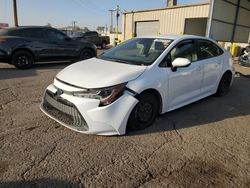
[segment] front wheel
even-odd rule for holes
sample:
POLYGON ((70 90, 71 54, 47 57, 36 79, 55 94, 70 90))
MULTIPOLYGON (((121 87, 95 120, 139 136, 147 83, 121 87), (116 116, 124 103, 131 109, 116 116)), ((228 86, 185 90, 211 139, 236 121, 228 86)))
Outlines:
POLYGON ((216 96, 225 96, 229 91, 231 83, 232 78, 232 74, 230 72, 226 72, 222 77, 219 84, 216 94, 216 96))
POLYGON ((86 49, 82 50, 82 52, 80 54, 80 60, 83 60, 88 59, 94 57, 94 55, 92 51, 88 49, 86 49))
POLYGON ((29 52, 25 50, 19 50, 14 53, 12 57, 11 62, 16 68, 21 69, 27 69, 31 67, 34 63, 34 59, 32 54, 29 52))
POLYGON ((130 115, 128 121, 127 128, 131 130, 138 130, 143 129, 150 126, 155 120, 158 113, 158 109, 159 105, 156 97, 152 94, 148 93, 145 93, 139 96, 139 103, 135 106, 130 115))

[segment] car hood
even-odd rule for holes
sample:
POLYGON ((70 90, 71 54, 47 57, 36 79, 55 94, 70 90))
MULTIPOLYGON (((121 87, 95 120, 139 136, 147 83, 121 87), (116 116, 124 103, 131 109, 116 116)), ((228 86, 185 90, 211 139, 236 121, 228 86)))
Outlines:
POLYGON ((62 81, 69 84, 85 88, 100 88, 107 87, 130 81, 135 79, 141 75, 145 70, 147 66, 142 66, 132 65, 114 62, 104 60, 95 58, 82 61, 73 64, 67 67, 58 73, 57 78, 62 81))

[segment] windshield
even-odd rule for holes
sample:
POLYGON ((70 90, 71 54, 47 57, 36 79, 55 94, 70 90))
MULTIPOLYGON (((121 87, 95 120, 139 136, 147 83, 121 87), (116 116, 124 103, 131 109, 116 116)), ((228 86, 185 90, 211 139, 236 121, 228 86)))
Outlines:
POLYGON ((113 61, 121 63, 124 63, 136 65, 151 65, 163 52, 169 45, 169 44, 173 41, 168 39, 150 38, 135 38, 127 41, 121 44, 116 47, 109 50, 100 56, 98 57, 101 59, 113 61))

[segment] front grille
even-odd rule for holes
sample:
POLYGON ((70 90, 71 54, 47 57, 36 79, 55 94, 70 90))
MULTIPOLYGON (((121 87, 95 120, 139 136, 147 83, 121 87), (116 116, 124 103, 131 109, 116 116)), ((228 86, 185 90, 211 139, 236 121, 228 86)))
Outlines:
POLYGON ((86 122, 79 112, 75 106, 75 105, 59 96, 59 95, 53 93, 47 90, 45 93, 44 97, 43 106, 44 110, 53 117, 63 123, 75 129, 83 131, 87 131, 88 129, 87 123, 86 122))

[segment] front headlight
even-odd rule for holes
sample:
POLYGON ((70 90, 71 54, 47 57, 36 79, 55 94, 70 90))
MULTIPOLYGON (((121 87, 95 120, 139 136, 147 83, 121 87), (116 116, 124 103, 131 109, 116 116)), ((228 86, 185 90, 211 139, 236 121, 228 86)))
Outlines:
POLYGON ((89 89, 85 91, 75 92, 73 92, 73 95, 78 97, 89 98, 96 99, 100 100, 100 104, 101 106, 105 106, 110 104, 113 102, 122 95, 126 87, 126 84, 121 84, 111 87, 99 89, 89 89))

